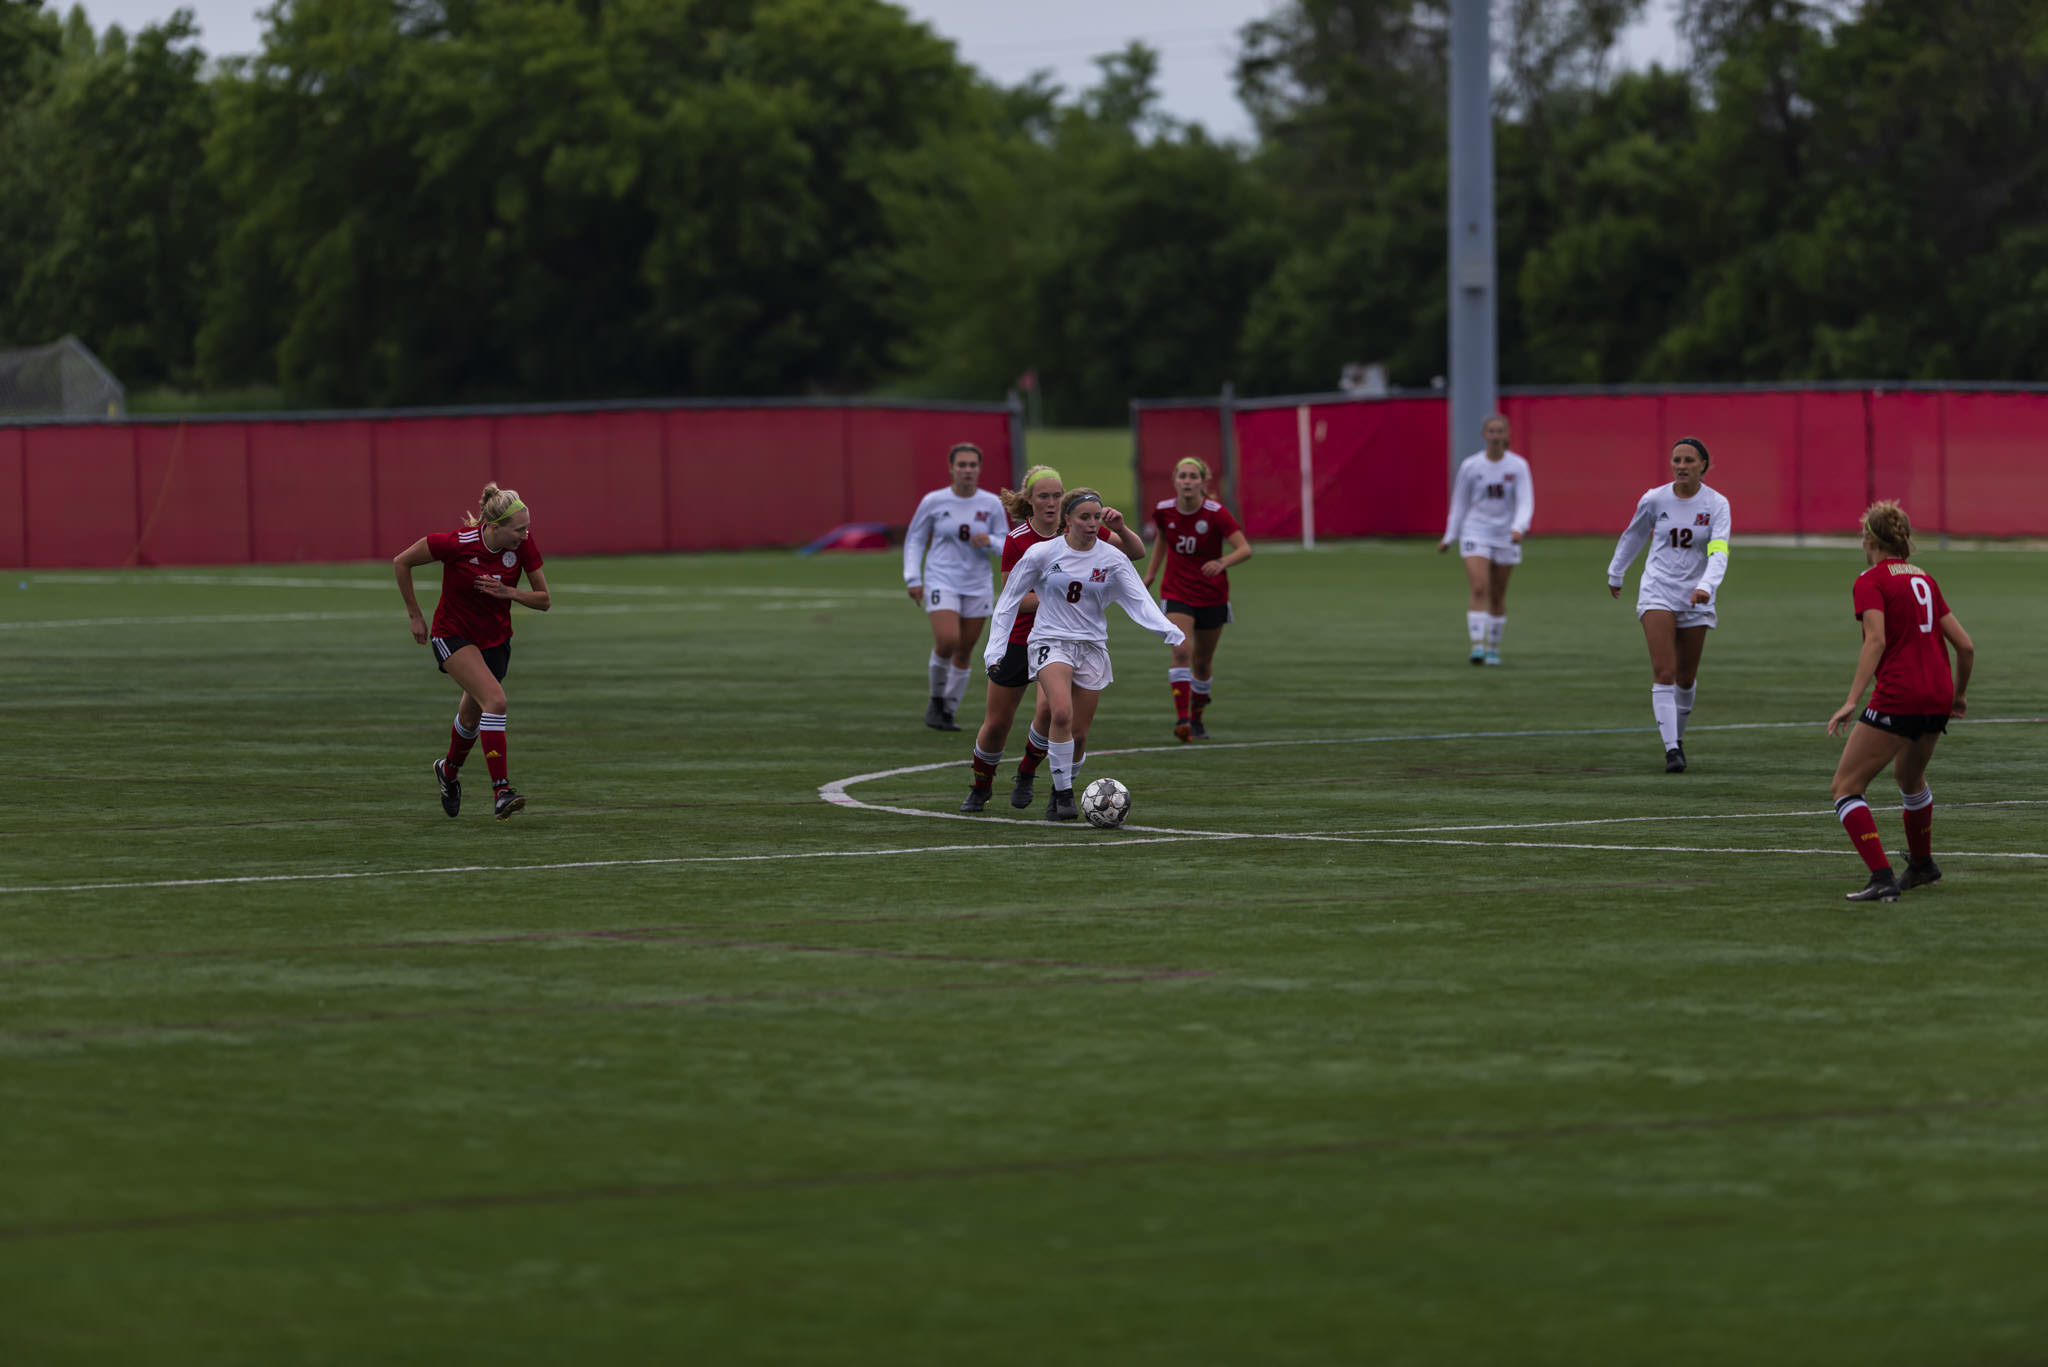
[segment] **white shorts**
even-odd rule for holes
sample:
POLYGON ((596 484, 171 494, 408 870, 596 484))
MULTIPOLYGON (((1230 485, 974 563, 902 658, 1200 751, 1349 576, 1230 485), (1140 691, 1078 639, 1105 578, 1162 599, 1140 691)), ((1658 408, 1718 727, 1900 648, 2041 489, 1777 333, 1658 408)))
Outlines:
POLYGON ((1065 663, 1072 668, 1074 686, 1099 692, 1114 681, 1109 653, 1105 645, 1093 642, 1062 640, 1040 640, 1034 637, 1027 644, 1027 667, 1030 678, 1035 679, 1043 666, 1052 663, 1065 663))
POLYGON ((1488 559, 1492 564, 1511 566, 1521 564, 1522 548, 1518 543, 1490 544, 1470 539, 1463 539, 1459 544, 1460 558, 1481 557, 1488 559))
POLYGON ((1699 626, 1714 628, 1717 624, 1716 604, 1712 602, 1704 605, 1688 605, 1678 608, 1659 602, 1639 602, 1637 612, 1639 620, 1649 610, 1661 610, 1673 612, 1676 626, 1681 629, 1699 626))
POLYGON ((992 615, 994 600, 989 594, 965 595, 936 586, 926 586, 923 595, 923 604, 928 614, 940 611, 951 611, 963 618, 985 619, 992 615))

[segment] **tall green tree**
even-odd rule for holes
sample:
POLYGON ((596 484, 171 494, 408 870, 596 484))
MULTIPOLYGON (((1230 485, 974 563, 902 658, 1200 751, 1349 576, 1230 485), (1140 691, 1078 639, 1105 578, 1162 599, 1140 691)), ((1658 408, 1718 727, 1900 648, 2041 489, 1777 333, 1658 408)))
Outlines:
POLYGON ((192 16, 186 9, 130 38, 117 26, 98 39, 75 9, 55 58, 47 63, 40 89, 27 92, 14 105, 0 134, 9 153, 0 172, 0 219, 6 226, 4 330, 16 340, 40 340, 75 332, 128 383, 189 379, 220 223, 220 203, 205 169, 204 149, 212 125, 212 104, 192 16))

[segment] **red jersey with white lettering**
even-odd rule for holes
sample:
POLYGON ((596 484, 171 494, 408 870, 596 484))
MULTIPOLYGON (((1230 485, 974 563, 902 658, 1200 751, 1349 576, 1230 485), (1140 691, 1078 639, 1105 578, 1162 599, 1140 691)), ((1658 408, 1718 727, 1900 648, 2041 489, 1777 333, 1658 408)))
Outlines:
MULTIPOLYGON (((1006 577, 1024 553, 1034 546, 1053 539, 1058 535, 1045 536, 1037 533, 1028 519, 1011 530, 1002 544, 1001 569, 1006 577)), ((1027 642, 1036 613, 1034 608, 1030 610, 1020 610, 1009 637, 1009 644, 1021 644, 1027 642)))
POLYGON ((480 527, 464 527, 450 533, 430 533, 426 539, 430 556, 444 564, 441 593, 433 615, 431 635, 438 638, 459 637, 485 649, 507 642, 512 637, 511 600, 491 596, 471 587, 478 578, 489 577, 516 588, 521 572, 530 574, 544 565, 542 556, 531 534, 518 548, 492 551, 483 546, 480 527))
POLYGON ((1162 599, 1178 601, 1195 607, 1227 604, 1230 598, 1227 572, 1209 578, 1201 574, 1202 565, 1223 555, 1227 538, 1241 529, 1232 515, 1218 501, 1205 499, 1194 512, 1183 512, 1174 498, 1158 502, 1153 519, 1169 548, 1162 581, 1162 599))
POLYGON ((1950 612, 1937 584, 1926 572, 1903 560, 1891 558, 1872 566, 1856 578, 1852 593, 1856 618, 1875 608, 1884 614, 1885 644, 1870 705, 1884 711, 1908 714, 1947 714, 1953 705, 1953 680, 1947 645, 1938 623, 1950 612))

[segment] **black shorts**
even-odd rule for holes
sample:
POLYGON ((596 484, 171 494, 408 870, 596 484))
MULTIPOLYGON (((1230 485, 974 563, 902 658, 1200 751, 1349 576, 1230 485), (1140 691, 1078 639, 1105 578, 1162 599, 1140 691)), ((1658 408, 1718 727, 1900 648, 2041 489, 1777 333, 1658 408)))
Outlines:
POLYGON ((1001 687, 1021 689, 1027 686, 1029 679, 1026 643, 1010 642, 999 665, 988 668, 987 673, 991 682, 1001 687))
POLYGON ((1212 630, 1221 628, 1234 620, 1229 603, 1198 606, 1189 605, 1179 600, 1167 599, 1163 605, 1163 611, 1169 615, 1186 615, 1191 617, 1196 630, 1212 630))
POLYGON ((1859 717, 1859 723, 1915 741, 1929 735, 1945 734, 1949 720, 1949 714, 1908 714, 1882 711, 1875 707, 1866 707, 1859 717))
MULTIPOLYGON (((483 660, 495 679, 502 681, 509 669, 510 642, 506 641, 492 647, 479 647, 483 660)), ((445 661, 458 651, 475 643, 460 637, 435 637, 430 640, 439 671, 446 673, 445 661)))

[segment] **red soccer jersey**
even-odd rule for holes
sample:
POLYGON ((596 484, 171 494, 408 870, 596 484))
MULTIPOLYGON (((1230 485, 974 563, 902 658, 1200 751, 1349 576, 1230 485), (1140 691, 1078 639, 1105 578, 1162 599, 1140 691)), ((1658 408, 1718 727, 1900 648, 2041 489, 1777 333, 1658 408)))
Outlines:
POLYGON ((515 550, 489 551, 483 546, 479 527, 464 527, 450 533, 431 533, 426 539, 430 555, 444 564, 442 588, 432 621, 431 635, 439 638, 460 637, 484 649, 501 644, 512 637, 511 600, 490 596, 471 587, 476 579, 489 576, 515 588, 523 571, 529 575, 545 563, 531 535, 515 550))
POLYGON ((1222 605, 1229 602, 1229 588, 1227 572, 1211 578, 1203 576, 1200 567, 1224 554, 1226 538, 1240 530, 1238 523, 1218 501, 1205 499, 1193 513, 1182 512, 1174 498, 1158 502, 1153 519, 1168 547, 1161 597, 1194 606, 1222 605))
MULTIPOLYGON (((1028 520, 1010 530, 1004 541, 1000 565, 1006 577, 1027 550, 1054 537, 1039 535, 1028 520)), ((1035 615, 1035 609, 1020 610, 1009 637, 1009 644, 1021 644, 1027 642, 1035 615)))
POLYGON ((1896 558, 1882 561, 1857 576, 1852 593, 1855 614, 1859 622, 1865 612, 1874 609, 1884 612, 1885 644, 1870 705, 1885 711, 1909 714, 1948 714, 1953 702, 1953 682, 1948 651, 1938 623, 1949 611, 1937 583, 1917 566, 1896 558))

